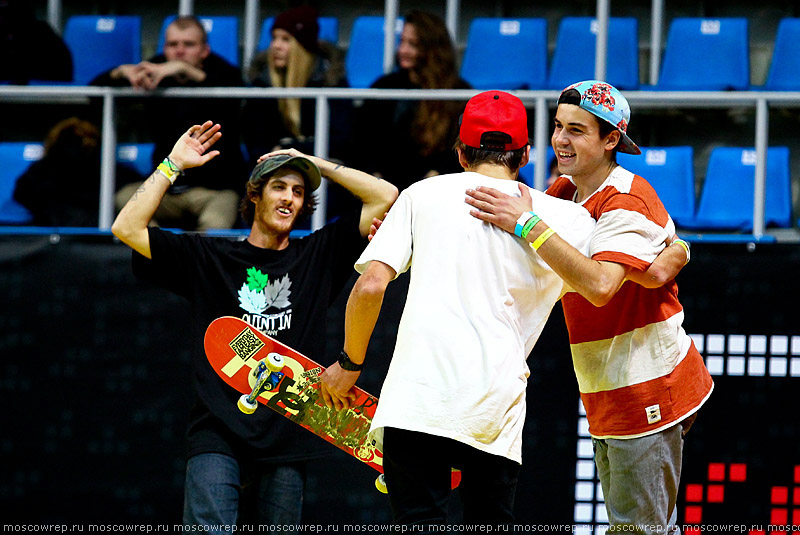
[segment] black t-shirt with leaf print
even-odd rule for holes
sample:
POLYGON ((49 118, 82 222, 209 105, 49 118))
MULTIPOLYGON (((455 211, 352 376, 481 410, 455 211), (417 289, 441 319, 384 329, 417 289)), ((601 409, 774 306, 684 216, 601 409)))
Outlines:
POLYGON ((242 240, 208 237, 193 233, 175 233, 155 228, 149 228, 152 261, 134 252, 133 268, 136 275, 188 299, 191 304, 191 331, 185 338, 191 344, 193 384, 196 398, 191 413, 188 434, 188 456, 203 453, 221 453, 262 462, 289 462, 314 458, 330 452, 330 447, 323 440, 265 407, 251 415, 242 414, 236 406, 240 394, 221 380, 210 366, 204 352, 203 339, 206 328, 215 319, 222 316, 235 316, 243 319, 275 338, 326 366, 336 358, 325 354, 326 316, 328 309, 354 272, 353 264, 368 242, 358 234, 358 212, 346 215, 303 238, 293 238, 285 250, 262 249, 242 240))

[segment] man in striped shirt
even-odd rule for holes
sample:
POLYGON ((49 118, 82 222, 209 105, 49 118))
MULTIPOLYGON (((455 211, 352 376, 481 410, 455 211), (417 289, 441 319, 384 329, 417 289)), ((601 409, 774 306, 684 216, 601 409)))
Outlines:
MULTIPOLYGON (((674 239, 675 225, 652 187, 642 178, 616 164, 616 151, 641 154, 637 146, 626 134, 631 111, 622 93, 605 82, 592 80, 575 83, 560 94, 551 142, 562 174, 546 193, 582 204, 597 221, 588 258, 564 241, 543 221, 537 222, 525 238, 569 287, 562 299, 575 370, 594 445, 596 465, 603 490, 612 531, 634 527, 645 532, 675 532, 677 494, 682 460, 682 437, 711 392, 714 384, 695 345, 682 327, 683 311, 673 277, 683 263, 688 262, 689 246, 682 240, 674 239), (666 247, 664 256, 678 266, 646 280, 642 274, 666 247)), ((480 187, 467 192, 474 216, 512 232, 520 220, 538 216, 528 210, 530 199, 513 197, 480 187)))

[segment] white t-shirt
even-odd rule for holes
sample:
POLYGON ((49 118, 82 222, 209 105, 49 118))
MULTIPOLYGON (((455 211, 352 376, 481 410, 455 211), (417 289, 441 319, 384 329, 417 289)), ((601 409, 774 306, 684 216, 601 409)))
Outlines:
MULTIPOLYGON (((541 260, 527 242, 470 215, 465 190, 484 185, 519 197, 518 182, 487 177, 472 171, 429 178, 411 186, 401 194, 378 231, 355 265, 361 273, 373 259, 389 265, 399 274, 411 268, 407 299, 399 327, 396 345, 370 433, 382 445, 382 428, 387 426, 449 438, 521 463, 521 438, 525 415, 525 392, 529 370, 526 360, 562 290, 563 281, 541 260)), ((532 190, 533 210, 562 237, 585 253, 594 222, 587 210, 576 204, 532 190)))

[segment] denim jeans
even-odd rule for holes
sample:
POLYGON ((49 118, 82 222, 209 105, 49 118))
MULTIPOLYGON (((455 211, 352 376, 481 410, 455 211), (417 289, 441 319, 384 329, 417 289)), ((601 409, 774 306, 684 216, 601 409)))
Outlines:
MULTIPOLYGON (((301 521, 304 483, 305 477, 304 465, 280 465, 255 471, 242 468, 237 460, 227 455, 212 453, 193 455, 187 463, 183 521, 185 525, 205 525, 204 533, 230 533, 232 528, 242 521, 266 525, 297 526, 301 521), (240 517, 240 507, 242 503, 253 504, 252 511, 243 511, 240 517)), ((284 531, 294 532, 292 528, 284 531)))
POLYGON ((676 504, 682 461, 683 440, 681 423, 660 432, 635 439, 593 439, 595 461, 605 500, 610 526, 609 532, 619 530, 639 533, 681 533, 676 524, 677 515, 676 504))

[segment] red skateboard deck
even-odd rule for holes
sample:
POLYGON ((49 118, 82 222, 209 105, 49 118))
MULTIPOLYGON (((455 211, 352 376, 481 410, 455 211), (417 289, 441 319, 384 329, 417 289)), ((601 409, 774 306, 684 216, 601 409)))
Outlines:
MULTIPOLYGON (((221 379, 243 395, 239 402, 239 409, 252 414, 259 402, 339 448, 383 474, 383 454, 367 436, 378 402, 378 398, 355 386, 356 397, 349 409, 337 410, 326 407, 320 393, 320 375, 326 370, 321 365, 289 347, 261 332, 241 319, 233 317, 222 317, 213 321, 207 329, 204 340, 205 351, 209 362, 221 379)), ((453 470, 452 487, 456 487, 460 481, 460 472, 453 470)), ((385 493, 381 476, 375 485, 385 493)))

